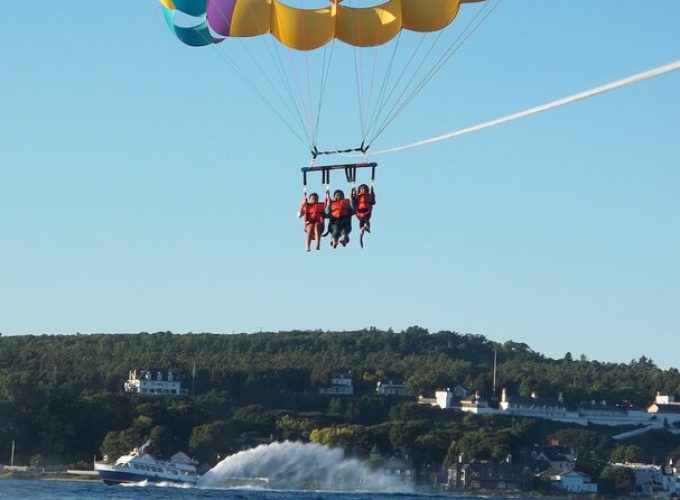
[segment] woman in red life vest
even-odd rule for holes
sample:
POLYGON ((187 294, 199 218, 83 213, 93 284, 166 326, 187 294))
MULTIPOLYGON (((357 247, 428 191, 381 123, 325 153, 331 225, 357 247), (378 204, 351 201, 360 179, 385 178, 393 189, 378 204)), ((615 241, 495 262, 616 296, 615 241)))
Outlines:
POLYGON ((321 236, 324 230, 325 203, 319 203, 318 193, 311 193, 308 198, 303 199, 298 212, 298 217, 304 217, 305 224, 304 229, 306 233, 306 249, 309 253, 312 239, 316 241, 316 250, 320 250, 320 244, 321 236))
POLYGON ((351 199, 345 199, 343 190, 336 190, 333 195, 333 200, 327 200, 326 213, 326 217, 329 218, 329 232, 331 236, 331 247, 336 248, 338 243, 344 246, 349 242, 349 235, 351 231, 351 218, 354 213, 354 208, 351 199))
POLYGON ((370 220, 372 213, 373 205, 375 205, 375 194, 373 188, 369 188, 366 184, 361 184, 358 189, 358 192, 353 193, 355 212, 355 214, 359 220, 359 226, 362 234, 366 232, 370 233, 370 220))

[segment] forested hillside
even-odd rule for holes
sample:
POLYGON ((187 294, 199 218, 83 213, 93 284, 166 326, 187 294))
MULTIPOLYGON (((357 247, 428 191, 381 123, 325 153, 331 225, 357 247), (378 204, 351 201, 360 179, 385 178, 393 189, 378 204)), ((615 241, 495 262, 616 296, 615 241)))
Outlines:
POLYGON ((36 463, 90 461, 95 454, 124 452, 151 436, 155 451, 163 456, 183 448, 207 464, 248 444, 271 438, 311 440, 345 448, 351 454, 366 455, 375 444, 385 453, 407 452, 417 464, 439 466, 460 452, 479 457, 501 457, 522 445, 545 441, 551 436, 588 451, 595 464, 608 459, 613 453, 652 454, 661 460, 680 444, 676 437, 649 438, 652 448, 622 446, 610 440, 612 429, 570 428, 553 423, 500 417, 484 418, 415 405, 415 398, 379 398, 375 393, 376 381, 392 378, 403 379, 413 394, 431 395, 436 389, 463 385, 491 396, 494 350, 498 358, 497 385, 522 396, 535 389, 550 397, 562 392, 568 405, 594 399, 645 407, 657 392, 680 395, 680 374, 677 369, 661 370, 644 357, 626 364, 601 363, 567 353, 562 360, 549 359, 519 342, 494 343, 481 336, 444 332, 430 333, 418 326, 399 333, 370 329, 352 332, 299 331, 225 335, 156 333, 49 336, 0 336, 0 463, 7 462, 12 440, 17 442, 17 462, 36 463), (170 369, 179 374, 192 396, 175 398, 131 395, 122 391, 130 370, 151 367, 170 369), (318 394, 333 374, 351 372, 356 394, 350 397, 331 397, 318 394))

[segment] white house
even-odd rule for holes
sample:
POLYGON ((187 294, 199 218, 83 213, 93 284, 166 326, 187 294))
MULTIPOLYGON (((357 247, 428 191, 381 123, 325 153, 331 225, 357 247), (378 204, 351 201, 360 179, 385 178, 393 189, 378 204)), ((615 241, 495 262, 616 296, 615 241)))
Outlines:
POLYGON ((475 395, 467 399, 460 400, 460 410, 480 415, 497 413, 498 410, 490 407, 488 401, 483 399, 480 395, 480 393, 476 391, 475 395))
POLYGON ((576 452, 572 449, 565 446, 544 446, 534 445, 531 449, 530 457, 534 460, 539 461, 543 461, 549 464, 551 471, 564 474, 575 469, 577 457, 576 452))
POLYGON ((650 495, 654 492, 664 489, 664 481, 663 479, 664 473, 661 466, 649 464, 631 463, 619 463, 615 464, 611 464, 615 467, 631 469, 635 477, 635 488, 637 492, 647 495, 650 495))
POLYGON ((508 396, 505 387, 502 391, 501 400, 499 404, 500 409, 506 414, 513 414, 533 417, 558 419, 567 417, 567 409, 565 405, 561 393, 557 399, 545 398, 539 398, 537 392, 532 392, 531 397, 512 396, 508 396))
POLYGON ((593 482, 589 476, 579 471, 572 470, 571 471, 557 476, 557 480, 556 487, 571 493, 597 493, 597 484, 593 482))
POLYGON ((147 369, 145 370, 131 370, 129 373, 129 378, 124 385, 125 392, 142 394, 147 395, 162 395, 173 396, 188 395, 187 389, 182 389, 180 381, 171 370, 164 372, 158 369, 147 369))
POLYGON ((439 407, 443 409, 450 409, 458 406, 454 404, 454 400, 457 404, 459 402, 455 397, 452 391, 447 388, 446 390, 441 390, 435 391, 435 401, 434 405, 439 407))
MULTIPOLYGON (((592 424, 597 425, 617 426, 630 425, 643 425, 648 427, 642 432, 680 421, 680 403, 675 403, 669 395, 661 398, 669 398, 670 404, 662 404, 656 403, 649 407, 647 411, 640 409, 618 407, 607 405, 605 401, 591 403, 573 410, 566 409, 561 393, 558 398, 540 398, 537 393, 533 392, 531 397, 509 396, 504 388, 498 408, 493 408, 477 395, 459 402, 460 410, 474 413, 499 414, 539 418, 588 426, 592 424)), ((444 408, 457 407, 451 406, 454 397, 447 391, 438 391, 436 405, 444 408)))
POLYGON ((660 421, 671 425, 677 422, 680 422, 680 402, 676 402, 674 396, 666 395, 662 395, 657 392, 655 402, 647 408, 647 413, 656 417, 660 421))
POLYGON ((329 395, 353 395, 354 391, 351 375, 351 371, 345 374, 340 374, 333 377, 329 386, 320 388, 319 390, 320 394, 329 395))
POLYGON ((662 489, 667 492, 671 494, 675 494, 680 493, 680 461, 679 459, 675 465, 673 459, 670 459, 668 466, 663 470, 662 481, 662 489))
POLYGON ((405 397, 412 396, 410 392, 402 381, 394 381, 390 380, 388 381, 378 381, 376 385, 376 393, 380 396, 398 396, 405 397))

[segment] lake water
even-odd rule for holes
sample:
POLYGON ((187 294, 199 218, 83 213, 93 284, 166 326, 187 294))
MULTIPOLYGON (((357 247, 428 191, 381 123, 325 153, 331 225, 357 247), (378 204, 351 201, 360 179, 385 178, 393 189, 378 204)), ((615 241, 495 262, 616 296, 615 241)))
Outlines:
MULTIPOLYGON (((275 500, 409 500, 452 499, 452 495, 434 495, 406 493, 344 492, 310 491, 278 491, 254 489, 220 489, 149 485, 145 486, 122 485, 108 486, 98 481, 80 481, 18 480, 0 480, 0 499, 23 500, 63 500, 108 499, 133 500, 142 499, 157 500, 192 499, 275 500)), ((465 497, 469 498, 483 498, 481 497, 465 497)))

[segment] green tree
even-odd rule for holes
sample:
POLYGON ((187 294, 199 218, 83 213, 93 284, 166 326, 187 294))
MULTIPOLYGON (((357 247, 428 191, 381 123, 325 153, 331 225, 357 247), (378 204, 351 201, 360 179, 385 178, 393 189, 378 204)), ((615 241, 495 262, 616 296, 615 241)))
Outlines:
POLYGON ((106 434, 100 449, 103 456, 108 457, 109 460, 114 460, 123 455, 127 454, 142 442, 142 438, 137 429, 132 428, 124 431, 112 431, 106 434))
POLYGON ((631 469, 619 467, 607 467, 603 470, 598 483, 598 491, 606 494, 625 495, 633 492, 635 487, 635 477, 633 472, 631 469))
POLYGON ((216 421, 209 424, 201 425, 194 428, 189 441, 189 449, 191 454, 201 463, 214 464, 218 459, 227 455, 234 451, 235 439, 237 434, 234 422, 216 421))
POLYGON ((151 429, 149 437, 150 443, 150 452, 161 459, 168 459, 179 450, 179 445, 177 441, 176 436, 170 429, 164 426, 156 426, 151 429))

